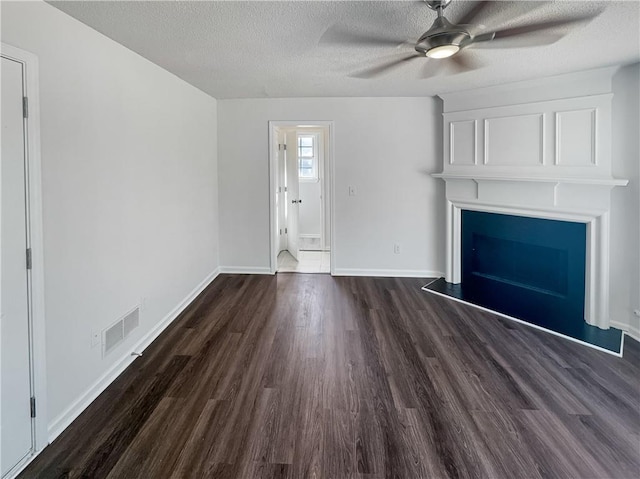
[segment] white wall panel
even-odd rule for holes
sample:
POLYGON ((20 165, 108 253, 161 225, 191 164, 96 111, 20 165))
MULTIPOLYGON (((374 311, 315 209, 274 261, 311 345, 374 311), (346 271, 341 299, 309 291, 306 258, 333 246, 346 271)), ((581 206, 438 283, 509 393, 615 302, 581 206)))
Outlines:
POLYGON ((556 164, 560 165, 575 166, 593 166, 597 164, 596 153, 596 136, 597 110, 594 108, 589 109, 559 112, 556 113, 556 164))
POLYGON ((477 161, 476 151, 477 145, 477 121, 473 120, 465 120, 463 121, 452 121, 450 124, 450 163, 458 165, 475 165, 477 161))
POLYGON ((526 166, 538 166, 544 164, 544 115, 540 114, 518 115, 494 118, 488 118, 484 120, 484 131, 485 145, 484 164, 515 167, 526 166))
MULTIPOLYGON (((611 92, 589 96, 512 104, 449 112, 444 114, 445 126, 444 135, 445 173, 507 177, 524 175, 529 177, 588 178, 606 179, 611 177, 611 92), (475 140, 477 157, 471 160, 470 141, 472 124, 477 125, 475 140)), ((454 100, 453 94, 448 94, 446 98, 454 100)), ((525 99, 531 100, 531 91, 525 99)), ((470 99, 465 93, 464 98, 470 99)))

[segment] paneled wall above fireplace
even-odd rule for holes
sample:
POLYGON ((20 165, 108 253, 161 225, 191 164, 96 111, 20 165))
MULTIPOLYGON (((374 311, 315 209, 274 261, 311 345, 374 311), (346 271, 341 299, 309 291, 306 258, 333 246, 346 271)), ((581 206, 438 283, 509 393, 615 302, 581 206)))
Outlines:
POLYGON ((611 180, 611 78, 615 69, 604 69, 584 73, 575 95, 571 95, 571 88, 558 88, 563 81, 576 85, 575 74, 570 77, 556 77, 553 90, 546 87, 547 79, 510 85, 504 85, 477 90, 442 95, 444 102, 444 162, 443 175, 474 177, 547 179, 592 180, 607 182, 611 180), (557 93, 555 98, 549 94, 550 90, 557 93), (511 89, 508 95, 504 95, 507 88, 511 89))

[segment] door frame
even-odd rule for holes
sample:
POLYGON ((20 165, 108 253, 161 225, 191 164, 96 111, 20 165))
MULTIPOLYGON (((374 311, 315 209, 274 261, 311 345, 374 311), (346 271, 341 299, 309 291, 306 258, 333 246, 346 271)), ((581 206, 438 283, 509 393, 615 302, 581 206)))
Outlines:
POLYGON ((269 186, 270 252, 270 272, 274 275, 277 271, 278 240, 276 203, 278 166, 277 161, 277 146, 273 140, 275 128, 290 128, 304 125, 326 127, 328 131, 326 140, 327 146, 324 153, 329 177, 328 197, 330 220, 330 274, 334 275, 336 246, 335 235, 335 204, 334 200, 335 182, 335 163, 334 132, 335 128, 334 121, 313 121, 309 120, 289 121, 268 121, 269 154, 269 186))
POLYGON ((30 301, 29 310, 31 393, 36 399, 36 416, 32 421, 32 450, 30 455, 10 471, 9 476, 20 471, 48 444, 46 380, 44 275, 42 204, 39 87, 39 74, 38 57, 31 53, 1 42, 0 55, 23 65, 23 91, 28 100, 28 117, 25 121, 26 140, 25 151, 27 170, 26 181, 27 195, 27 241, 32 253, 32 268, 29 272, 29 297, 30 301))

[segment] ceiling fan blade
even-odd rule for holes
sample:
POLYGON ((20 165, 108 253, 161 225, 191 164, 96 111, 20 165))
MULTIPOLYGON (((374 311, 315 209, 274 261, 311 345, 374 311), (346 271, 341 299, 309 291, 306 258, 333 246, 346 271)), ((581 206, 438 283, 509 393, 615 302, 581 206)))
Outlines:
POLYGON ((396 47, 407 43, 408 39, 390 37, 378 34, 357 33, 350 30, 344 29, 338 26, 333 26, 326 30, 319 40, 319 44, 342 44, 358 46, 392 46, 396 47))
POLYGON ((499 24, 510 18, 518 18, 542 7, 550 2, 542 0, 530 1, 517 1, 513 2, 497 1, 485 1, 467 2, 471 4, 457 21, 456 24, 470 24, 471 29, 480 27, 484 28, 482 24, 490 23, 499 24), (493 7, 500 4, 499 9, 486 7, 493 7), (485 14, 488 13, 489 17, 485 14))
POLYGON ((491 39, 482 40, 482 39, 476 41, 477 37, 473 38, 469 45, 474 48, 493 49, 523 48, 550 45, 558 41, 563 38, 564 34, 540 33, 536 34, 527 34, 519 36, 514 36, 502 38, 498 38, 494 41, 487 41, 491 39))
POLYGON ((403 56, 392 60, 354 73, 349 75, 350 77, 361 78, 366 79, 375 77, 385 73, 392 69, 397 67, 404 63, 412 60, 417 58, 421 58, 423 56, 417 53, 411 53, 413 54, 403 56))
MULTIPOLYGON (((580 23, 585 23, 596 17, 601 12, 595 13, 597 14, 570 17, 551 21, 546 21, 497 30, 480 34, 472 38, 470 43, 475 44, 496 40, 509 39, 516 36, 525 36, 539 33, 559 27, 580 23)), ((557 33, 553 33, 538 37, 538 43, 534 37, 527 38, 528 42, 526 44, 532 46, 550 44, 562 38, 563 34, 557 33)), ((499 49, 503 45, 494 45, 499 49)), ((514 44, 513 46, 519 46, 514 44)))
MULTIPOLYGON (((421 79, 427 79, 437 75, 440 69, 448 70, 455 74, 478 69, 482 67, 480 63, 463 53, 458 53, 449 58, 426 62, 422 70, 421 79)), ((429 58, 425 58, 425 60, 430 60, 429 58)))
MULTIPOLYGON (((437 68, 443 65, 438 61, 426 61, 421 73, 420 78, 423 79, 428 79, 435 76, 439 73, 437 68)), ((427 56, 424 60, 431 60, 427 56)))
POLYGON ((475 70, 481 68, 482 66, 479 62, 473 59, 469 54, 459 53, 454 55, 448 59, 449 64, 456 70, 456 73, 458 73, 475 70))

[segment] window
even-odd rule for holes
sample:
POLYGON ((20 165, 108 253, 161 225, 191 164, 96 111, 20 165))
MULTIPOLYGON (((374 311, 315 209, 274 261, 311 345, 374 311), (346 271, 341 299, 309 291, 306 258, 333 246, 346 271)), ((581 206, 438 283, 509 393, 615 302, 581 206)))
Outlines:
POLYGON ((302 134, 297 137, 299 180, 318 181, 318 146, 317 135, 309 134, 302 134))

